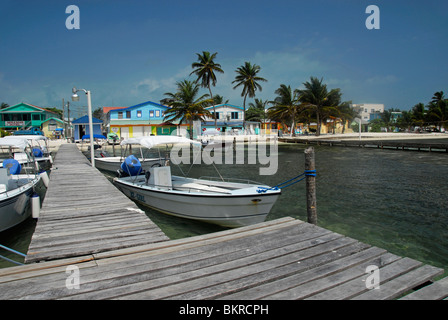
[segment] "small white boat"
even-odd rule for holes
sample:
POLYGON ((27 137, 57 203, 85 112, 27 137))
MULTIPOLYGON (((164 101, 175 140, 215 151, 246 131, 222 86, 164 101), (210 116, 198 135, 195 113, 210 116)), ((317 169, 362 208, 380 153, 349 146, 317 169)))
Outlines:
MULTIPOLYGON (((112 172, 116 172, 121 170, 123 162, 128 158, 124 156, 110 156, 107 152, 102 150, 102 148, 98 148, 100 149, 95 150, 95 167, 102 170, 112 172)), ((149 170, 152 166, 164 163, 165 158, 161 157, 155 157, 147 158, 143 157, 143 153, 140 149, 140 157, 137 158, 142 166, 142 170, 149 170)), ((129 153, 131 152, 127 147, 123 154, 129 153)), ((133 143, 126 143, 127 146, 133 143)))
MULTIPOLYGON (((0 232, 8 229, 26 220, 31 214, 31 202, 30 200, 34 193, 34 189, 39 182, 41 178, 36 172, 33 174, 19 174, 21 170, 21 165, 16 159, 5 159, 2 163, 3 165, 0 169, 0 232)), ((30 146, 27 140, 23 138, 16 137, 7 139, 0 137, 0 147, 17 148, 24 152, 30 146)))
MULTIPOLYGON (((18 138, 27 139, 30 145, 31 150, 34 160, 30 158, 26 152, 15 152, 13 156, 21 165, 26 165, 30 166, 34 169, 34 161, 37 163, 39 171, 46 171, 50 169, 52 165, 53 161, 52 157, 49 151, 48 142, 48 138, 44 136, 40 135, 18 135, 16 136, 7 136, 3 138, 8 139, 14 139, 18 138)), ((1 163, 0 167, 2 167, 1 163)))
MULTIPOLYGON (((282 190, 253 182, 235 179, 223 181, 212 180, 203 178, 196 179, 171 175, 171 169, 168 165, 161 167, 154 167, 142 174, 133 176, 114 178, 114 184, 128 197, 142 204, 170 215, 212 223, 227 227, 238 227, 263 222, 281 193, 282 190)), ((177 137, 154 136, 141 138, 140 143, 149 148, 157 144, 173 143, 199 143, 188 139, 177 137)), ((136 162, 133 171, 141 172, 136 162)))

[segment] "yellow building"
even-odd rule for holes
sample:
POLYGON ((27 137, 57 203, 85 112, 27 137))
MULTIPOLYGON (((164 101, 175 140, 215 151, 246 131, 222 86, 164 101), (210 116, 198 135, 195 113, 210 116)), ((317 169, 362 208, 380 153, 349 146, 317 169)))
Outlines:
POLYGON ((45 136, 51 139, 56 138, 63 138, 64 136, 65 123, 61 119, 55 118, 50 118, 42 122, 42 130, 45 136))

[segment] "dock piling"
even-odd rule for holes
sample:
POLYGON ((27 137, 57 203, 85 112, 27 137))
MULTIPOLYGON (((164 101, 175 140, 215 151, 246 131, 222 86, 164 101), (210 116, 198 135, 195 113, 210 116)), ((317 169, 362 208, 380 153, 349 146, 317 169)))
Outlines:
MULTIPOLYGON (((307 175, 306 177, 307 211, 307 221, 312 224, 317 225, 317 215, 316 192, 316 177, 313 175, 307 175)), ((315 153, 313 147, 309 147, 304 151, 305 155, 305 170, 307 171, 311 170, 315 170, 315 153)))

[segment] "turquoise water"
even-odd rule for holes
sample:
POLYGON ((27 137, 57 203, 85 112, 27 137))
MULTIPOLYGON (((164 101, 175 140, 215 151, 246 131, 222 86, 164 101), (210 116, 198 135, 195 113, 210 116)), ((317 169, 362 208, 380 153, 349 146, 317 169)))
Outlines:
MULTIPOLYGON (((412 258, 436 266, 448 269, 448 154, 372 149, 315 146, 317 177, 317 201, 318 225, 369 244, 383 248, 395 254, 412 258)), ((259 176, 259 165, 244 165, 216 165, 223 177, 247 178, 272 185, 278 184, 304 171, 304 145, 288 144, 280 144, 278 150, 279 171, 273 176, 259 176)), ((141 206, 154 222, 172 239, 187 237, 222 230, 222 227, 168 216, 141 206)), ((306 208, 305 183, 303 181, 285 189, 269 215, 268 220, 289 216, 306 221, 306 208)), ((35 223, 31 220, 19 227, 0 235, 0 243, 26 253, 35 223)), ((213 166, 192 166, 189 176, 196 177, 207 175, 218 176, 213 166)), ((0 261, 1 268, 12 264, 0 261)), ((173 174, 179 174, 180 170, 173 166, 173 174)), ((190 167, 183 164, 182 169, 186 172, 190 167)), ((113 175, 106 174, 111 180, 113 175)))

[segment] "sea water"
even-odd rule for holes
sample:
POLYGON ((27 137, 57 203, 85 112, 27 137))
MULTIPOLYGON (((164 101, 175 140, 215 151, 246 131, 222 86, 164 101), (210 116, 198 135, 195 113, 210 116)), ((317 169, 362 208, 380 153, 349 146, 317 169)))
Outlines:
MULTIPOLYGON (((316 186, 318 222, 319 226, 383 249, 400 256, 406 256, 448 270, 448 154, 444 153, 354 148, 315 146, 316 167, 317 171, 316 186)), ((178 175, 188 171, 190 177, 211 176, 219 176, 216 170, 224 177, 248 179, 271 185, 275 185, 296 176, 304 171, 304 145, 292 144, 278 144, 278 171, 273 175, 259 176, 259 164, 205 165, 182 165, 180 169, 172 164, 172 173, 178 175)), ((169 216, 139 205, 156 224, 172 239, 176 239, 224 230, 224 228, 210 224, 169 216)), ((268 216, 267 221, 289 216, 303 221, 307 220, 305 182, 303 181, 282 190, 281 195, 268 216)), ((0 233, 0 243, 19 251, 26 253, 35 225, 34 220, 30 220, 8 231, 0 233)), ((0 260, 0 267, 12 266, 11 264, 0 260)), ((103 172, 112 182, 114 174, 103 172)), ((2 251, 2 255, 11 256, 2 251)))

